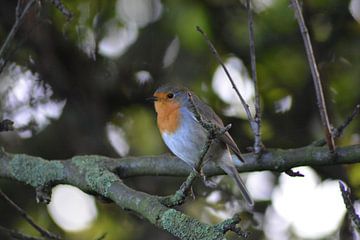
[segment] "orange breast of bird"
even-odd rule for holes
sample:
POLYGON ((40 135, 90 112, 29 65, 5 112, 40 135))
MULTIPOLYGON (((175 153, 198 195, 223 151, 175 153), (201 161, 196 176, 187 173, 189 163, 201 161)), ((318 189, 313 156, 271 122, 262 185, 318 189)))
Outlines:
POLYGON ((180 108, 181 107, 179 103, 174 100, 167 99, 166 97, 166 93, 156 93, 155 95, 158 99, 155 103, 155 109, 157 113, 157 122, 159 129, 161 133, 165 132, 170 133, 170 134, 175 132, 178 128, 180 124, 181 117, 180 108))

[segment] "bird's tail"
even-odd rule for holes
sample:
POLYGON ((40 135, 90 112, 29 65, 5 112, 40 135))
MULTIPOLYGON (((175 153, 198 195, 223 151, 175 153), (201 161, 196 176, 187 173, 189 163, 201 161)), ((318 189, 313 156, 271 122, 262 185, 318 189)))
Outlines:
POLYGON ((240 190, 243 197, 247 203, 250 208, 251 208, 254 206, 254 202, 249 193, 245 185, 235 167, 232 163, 225 163, 220 166, 227 174, 228 175, 233 178, 235 182, 240 190))

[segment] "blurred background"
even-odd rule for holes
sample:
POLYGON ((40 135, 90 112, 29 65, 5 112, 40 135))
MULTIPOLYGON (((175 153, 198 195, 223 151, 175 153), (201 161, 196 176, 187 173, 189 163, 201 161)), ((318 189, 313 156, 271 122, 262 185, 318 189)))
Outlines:
MULTIPOLYGON (((0 134, 0 145, 10 152, 30 154, 50 159, 65 159, 80 154, 99 154, 114 157, 158 154, 168 152, 156 127, 156 116, 151 103, 145 101, 159 85, 172 81, 188 86, 216 110, 226 123, 232 123, 231 133, 243 153, 253 142, 253 137, 243 110, 228 81, 200 34, 195 29, 196 24, 207 32, 226 64, 241 92, 253 111, 254 87, 250 77, 247 18, 244 2, 235 0, 176 1, 172 0, 63 0, 64 5, 75 15, 70 22, 50 1, 39 1, 31 8, 6 54, 7 63, 0 75, 0 117, 14 120, 17 131, 0 134)), ((253 0, 257 65, 262 111, 262 133, 264 144, 269 148, 294 148, 307 145, 323 136, 314 89, 299 29, 288 0, 253 0)), ((355 199, 360 196, 360 164, 315 169, 307 167, 297 168, 306 178, 292 178, 284 174, 269 172, 256 172, 242 175, 256 203, 256 210, 253 216, 244 215, 242 223, 251 233, 250 239, 350 239, 343 236, 358 238, 349 229, 337 180, 341 179, 351 186, 355 199)), ((338 126, 360 101, 360 0, 305 0, 303 4, 304 15, 311 37, 323 84, 328 110, 332 124, 338 126)), ((106 233, 106 240, 174 239, 171 235, 127 212, 121 210, 113 204, 105 204, 71 186, 60 185, 53 190, 52 203, 47 206, 36 203, 34 189, 16 182, 0 179, 0 187, 41 225, 49 230, 60 233, 67 239, 95 239, 106 233)), ((218 189, 208 189, 199 181, 195 187, 197 199, 179 207, 182 211, 204 222, 216 223, 242 210, 230 181, 224 180, 218 189)), ((124 180, 130 187, 153 194, 162 195, 173 193, 184 179, 172 177, 138 177, 124 180)), ((30 234, 37 234, 4 200, 0 198, 0 225, 30 234)), ((15 21, 16 0, 2 0, 0 4, 0 44, 3 44, 15 21)), ((360 143, 360 122, 357 118, 337 141, 338 147, 360 143)), ((22 6, 28 1, 21 0, 22 6)), ((237 238, 229 234, 229 239, 237 238)))

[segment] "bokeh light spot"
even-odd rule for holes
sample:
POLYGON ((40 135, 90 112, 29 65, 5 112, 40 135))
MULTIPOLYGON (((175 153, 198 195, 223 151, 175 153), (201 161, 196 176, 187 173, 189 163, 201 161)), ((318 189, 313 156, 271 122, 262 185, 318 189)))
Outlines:
MULTIPOLYGON (((244 109, 229 80, 226 74, 221 66, 218 66, 213 76, 212 85, 214 92, 225 102, 229 104, 228 108, 224 110, 224 115, 237 117, 246 118, 246 114, 244 109)), ((228 70, 238 89, 244 99, 250 107, 250 111, 254 114, 254 95, 255 95, 253 82, 250 78, 247 70, 245 66, 242 61, 238 58, 234 57, 230 57, 225 61, 225 65, 228 70)))
POLYGON ((274 190, 272 198, 274 209, 282 218, 290 224, 296 234, 300 237, 311 239, 318 239, 323 238, 335 231, 341 222, 345 214, 345 209, 337 181, 331 180, 327 180, 321 183, 319 176, 309 167, 294 168, 294 171, 298 171, 305 175, 305 178, 295 177, 290 177, 284 174, 280 176, 279 182, 279 186, 274 190))
POLYGON ((351 0, 350 4, 349 5, 349 9, 351 14, 354 18, 356 21, 360 23, 360 0, 351 0))
POLYGON ((109 123, 106 128, 107 136, 112 146, 120 156, 124 156, 127 155, 130 149, 130 147, 127 142, 126 140, 125 133, 121 128, 116 126, 116 125, 109 123))
POLYGON ((37 133, 39 132, 49 125, 52 119, 58 119, 61 115, 66 102, 66 100, 59 101, 52 98, 53 92, 50 86, 39 79, 38 73, 33 73, 26 68, 13 63, 8 65, 0 75, 0 94, 1 98, 0 101, 1 117, 11 119, 15 122, 15 126, 20 137, 25 138, 33 137, 33 133, 37 133))
POLYGON ((97 210, 94 197, 86 194, 77 188, 69 185, 59 185, 52 189, 52 196, 50 204, 47 207, 50 215, 57 225, 66 231, 70 231, 72 232, 85 230, 85 229, 89 228, 97 216, 97 210))

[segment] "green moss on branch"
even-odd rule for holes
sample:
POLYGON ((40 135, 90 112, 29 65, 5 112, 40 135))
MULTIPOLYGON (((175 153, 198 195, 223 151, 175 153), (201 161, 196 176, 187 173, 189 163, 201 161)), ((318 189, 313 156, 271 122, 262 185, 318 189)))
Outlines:
POLYGON ((170 209, 162 214, 160 221, 160 225, 166 230, 170 232, 181 239, 192 240, 218 240, 224 238, 224 234, 218 229, 213 226, 202 223, 184 214, 173 209, 170 209), (191 226, 191 228, 188 227, 191 226))
POLYGON ((72 158, 72 162, 79 170, 80 174, 84 174, 86 183, 92 191, 95 191, 101 194, 105 197, 109 197, 109 189, 113 183, 120 180, 117 175, 113 173, 108 170, 103 166, 104 162, 104 158, 99 156, 89 156, 83 155, 85 156, 77 156, 72 158))
POLYGON ((17 180, 24 182, 36 188, 43 186, 47 183, 52 182, 59 181, 63 179, 65 174, 64 171, 64 167, 62 163, 58 161, 48 161, 41 158, 35 157, 31 157, 27 155, 22 154, 12 155, 9 165, 10 174, 17 180))

